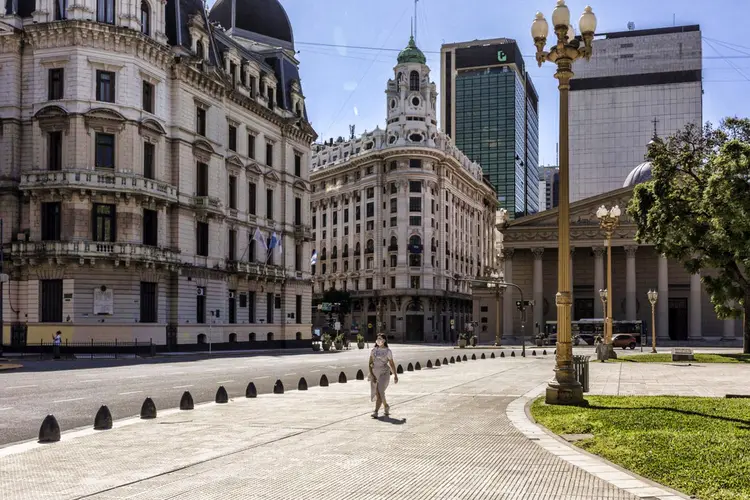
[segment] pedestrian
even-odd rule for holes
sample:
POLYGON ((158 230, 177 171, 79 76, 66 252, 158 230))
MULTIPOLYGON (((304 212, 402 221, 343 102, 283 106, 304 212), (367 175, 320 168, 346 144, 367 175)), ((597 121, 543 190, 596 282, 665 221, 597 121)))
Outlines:
POLYGON ((378 418, 378 413, 382 403, 384 410, 384 415, 388 418, 390 409, 385 397, 385 392, 389 384, 391 372, 394 376, 394 383, 398 383, 397 371, 393 359, 392 353, 388 346, 386 338, 383 334, 378 334, 376 340, 376 346, 372 349, 369 361, 370 380, 371 392, 371 401, 376 403, 375 410, 372 415, 373 418, 378 418))
POLYGON ((55 335, 53 335, 53 355, 54 359, 60 359, 61 334, 61 331, 57 331, 55 335))

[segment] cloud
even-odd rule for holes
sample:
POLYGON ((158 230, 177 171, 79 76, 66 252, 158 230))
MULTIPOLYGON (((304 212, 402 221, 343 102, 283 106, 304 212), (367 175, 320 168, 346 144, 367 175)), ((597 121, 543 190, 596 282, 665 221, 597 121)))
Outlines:
POLYGON ((357 116, 359 115, 359 112, 357 107, 355 106, 353 109, 354 115, 357 116))

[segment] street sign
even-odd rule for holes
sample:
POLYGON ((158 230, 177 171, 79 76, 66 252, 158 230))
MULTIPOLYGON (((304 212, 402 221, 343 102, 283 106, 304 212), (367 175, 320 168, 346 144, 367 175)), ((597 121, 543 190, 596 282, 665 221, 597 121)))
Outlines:
POLYGON ((450 326, 454 326, 455 325, 455 321, 456 320, 452 319, 450 321, 450 326))
POLYGON ((367 325, 370 330, 373 326, 372 323, 368 323, 368 325, 367 325))
POLYGON ((334 329, 337 331, 339 331, 341 328, 341 323, 338 321, 336 321, 334 325, 334 329))

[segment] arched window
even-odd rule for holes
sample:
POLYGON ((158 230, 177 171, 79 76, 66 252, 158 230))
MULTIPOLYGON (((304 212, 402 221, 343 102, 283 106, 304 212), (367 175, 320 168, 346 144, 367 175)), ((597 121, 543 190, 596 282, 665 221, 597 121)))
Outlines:
POLYGON ((256 334, 253 332, 252 331, 249 335, 249 341, 251 342, 255 342, 256 340, 256 334))
POLYGON ((110 24, 114 24, 115 20, 115 0, 97 0, 97 22, 105 23, 110 24))
POLYGON ((235 333, 230 333, 229 336, 229 343, 236 343, 237 341, 237 334, 235 333))
POLYGON ((400 85, 402 77, 402 73, 400 71, 397 75, 396 79, 396 83, 397 91, 400 91, 400 85))
POLYGON ((146 35, 150 35, 151 27, 151 11, 149 3, 145 0, 141 0, 141 9, 140 13, 141 17, 141 32, 146 35))
POLYGON ((343 255, 341 255, 345 258, 348 257, 349 253, 348 250, 348 244, 344 244, 343 253, 343 255))
POLYGON ((418 72, 413 70, 410 74, 410 91, 419 91, 420 89, 420 77, 418 72))
POLYGON ((398 241, 396 236, 392 236, 390 239, 390 245, 389 250, 397 250, 398 248, 398 241))
POLYGON ((332 250, 331 256, 333 260, 334 259, 337 258, 337 246, 334 246, 332 250))
MULTIPOLYGON (((346 260, 344 262, 344 272, 348 272, 349 268, 349 262, 350 261, 346 260)), ((346 282, 344 282, 344 285, 346 285, 346 282)))
POLYGON ((207 342, 207 338, 205 334, 199 334, 197 337, 197 343, 200 344, 204 344, 207 342))
POLYGON ((421 240, 420 236, 416 235, 412 235, 409 240, 410 247, 411 246, 417 246, 421 245, 421 240))
POLYGON ((369 253, 374 251, 374 241, 375 240, 369 239, 366 244, 366 252, 368 252, 369 253))
POLYGON ((204 47, 202 41, 198 41, 196 44, 196 56, 201 59, 205 59, 204 51, 204 47))
POLYGON ((298 341, 302 340, 302 333, 300 332, 296 332, 295 337, 296 335, 296 340, 298 341))
POLYGON ((417 235, 412 235, 409 240, 408 250, 409 256, 409 267, 421 267, 421 252, 422 254, 421 238, 417 235))
POLYGON ((267 341, 271 342, 272 341, 274 340, 274 334, 272 332, 268 332, 267 335, 267 341))
POLYGON ((321 260, 326 260, 327 256, 326 248, 323 248, 321 252, 321 260))
POLYGON ((360 242, 357 242, 356 245, 355 250, 355 254, 358 255, 361 253, 361 247, 360 242))

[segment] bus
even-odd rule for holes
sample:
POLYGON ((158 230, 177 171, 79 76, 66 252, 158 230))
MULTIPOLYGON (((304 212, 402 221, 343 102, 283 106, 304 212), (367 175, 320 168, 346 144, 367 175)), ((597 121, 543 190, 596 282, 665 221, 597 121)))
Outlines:
MULTIPOLYGON (((573 321, 571 325, 571 336, 575 344, 593 344, 593 339, 597 336, 604 336, 604 319, 600 318, 592 318, 573 321)), ((615 320, 613 323, 613 336, 619 334, 629 334, 634 336, 638 344, 642 344, 642 338, 645 334, 645 326, 643 320, 615 320)), ((543 337, 543 341, 554 335, 556 342, 557 330, 557 321, 547 321, 545 325, 545 329, 543 337)))

